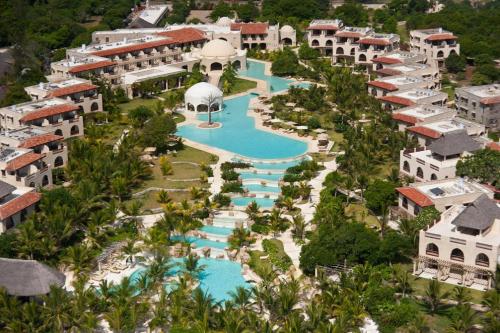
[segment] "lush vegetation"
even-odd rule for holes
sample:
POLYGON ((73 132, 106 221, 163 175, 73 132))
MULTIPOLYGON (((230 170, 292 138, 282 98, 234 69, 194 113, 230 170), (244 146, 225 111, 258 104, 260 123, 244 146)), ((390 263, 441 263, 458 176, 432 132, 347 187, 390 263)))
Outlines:
POLYGON ((461 176, 466 176, 495 186, 500 189, 500 152, 492 149, 485 149, 476 153, 461 160, 457 164, 457 174, 461 176))

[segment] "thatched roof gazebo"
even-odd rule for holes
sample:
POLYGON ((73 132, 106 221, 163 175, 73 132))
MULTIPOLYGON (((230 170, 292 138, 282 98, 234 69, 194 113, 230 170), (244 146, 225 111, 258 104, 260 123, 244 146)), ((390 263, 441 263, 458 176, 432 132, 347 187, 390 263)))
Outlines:
POLYGON ((6 289, 7 294, 20 297, 31 297, 40 295, 49 294, 51 285, 60 287, 64 286, 66 278, 64 274, 53 268, 34 260, 26 260, 16 259, 0 258, 0 286, 6 289))

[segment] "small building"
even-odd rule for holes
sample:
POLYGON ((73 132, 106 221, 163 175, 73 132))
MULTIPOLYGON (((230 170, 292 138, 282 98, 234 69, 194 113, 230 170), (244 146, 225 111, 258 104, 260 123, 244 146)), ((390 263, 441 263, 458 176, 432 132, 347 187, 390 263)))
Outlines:
POLYGON ((440 281, 482 290, 494 287, 495 276, 500 258, 500 208, 496 202, 483 194, 466 206, 462 205, 454 205, 445 211, 438 222, 420 231, 419 240, 419 255, 414 266, 414 274, 423 278, 436 279, 440 281))
POLYGON ((489 129, 496 131, 500 130, 500 84, 491 84, 489 85, 464 87, 455 89, 455 104, 459 115, 467 119, 483 124, 489 129))
POLYGON ((492 190, 475 182, 465 180, 461 178, 448 179, 425 182, 421 182, 410 184, 409 186, 397 188, 398 196, 398 204, 399 214, 408 217, 415 217, 421 212, 423 208, 432 206, 436 208, 439 212, 443 212, 454 205, 464 205, 469 204, 485 193, 489 198, 493 198, 494 194, 492 190))
POLYGON ((246 66, 246 50, 237 50, 227 41, 221 39, 217 39, 209 42, 204 45, 200 52, 201 60, 201 67, 202 71, 210 75, 214 72, 221 72, 227 64, 230 64, 237 69, 242 68, 244 64, 246 66))
POLYGON ((449 57, 452 54, 460 54, 460 46, 457 42, 458 37, 452 33, 441 28, 436 28, 434 29, 430 29, 414 30, 410 31, 410 48, 412 52, 425 54, 430 59, 432 59, 438 62, 439 66, 443 66, 445 59, 449 57))
POLYGON ((375 97, 381 97, 397 91, 404 91, 414 89, 433 89, 436 87, 434 81, 417 76, 410 76, 398 75, 396 76, 391 76, 378 78, 377 80, 370 81, 367 83, 368 87, 368 92, 375 97))
POLYGON ((70 101, 59 98, 52 98, 41 100, 28 102, 0 108, 0 125, 3 129, 14 130, 28 126, 34 126, 39 127, 56 135, 63 136, 65 140, 66 138, 82 136, 84 132, 83 119, 78 113, 79 107, 70 101))
POLYGON ((403 91, 397 91, 389 93, 385 96, 377 97, 381 102, 383 107, 387 110, 394 110, 418 104, 424 105, 428 105, 445 106, 449 96, 445 93, 429 89, 418 89, 416 88, 403 91))
POLYGON ((18 259, 0 258, 0 270, 3 274, 0 274, 0 287, 5 289, 8 295, 25 298, 40 296, 48 294, 52 286, 63 287, 66 279, 64 274, 46 265, 34 260, 24 260, 18 259))
POLYGON ((131 99, 139 96, 141 92, 139 88, 140 84, 146 82, 152 82, 157 87, 159 91, 165 91, 181 87, 187 74, 185 69, 167 65, 161 66, 125 73, 122 80, 123 84, 123 88, 127 94, 131 99))
POLYGON ((414 105, 397 110, 397 112, 392 113, 392 118, 398 125, 399 131, 405 131, 409 127, 422 125, 443 120, 450 120, 455 117, 456 113, 455 110, 448 108, 439 106, 431 105, 414 105))
POLYGON ((459 117, 455 117, 451 119, 421 124, 416 126, 408 127, 406 129, 409 135, 416 138, 420 146, 429 146, 434 141, 440 138, 442 135, 459 130, 465 129, 468 135, 474 137, 474 138, 483 136, 486 132, 485 128, 483 125, 463 119, 459 117))
POLYGON ((289 25, 284 25, 280 28, 279 32, 280 36, 280 44, 285 47, 291 47, 296 46, 297 42, 296 37, 296 32, 294 28, 289 25))
MULTIPOLYGON (((17 187, 2 181, 0 181, 0 234, 1 234, 25 221, 25 220, 31 213, 35 211, 37 203, 41 200, 41 194, 36 192, 33 188, 21 187, 17 187)), ((3 270, 0 275, 4 274, 3 270)))
POLYGON ((134 8, 130 16, 129 28, 147 28, 156 27, 166 14, 168 10, 168 6, 159 4, 149 4, 148 0, 144 6, 139 6, 134 8))
POLYGON ((456 177, 456 164, 462 158, 469 155, 474 152, 481 149, 481 145, 470 137, 465 130, 459 130, 445 134, 430 144, 429 147, 421 147, 414 149, 405 149, 400 152, 400 174, 413 177, 418 181, 424 181, 439 180, 456 177))
POLYGON ((90 81, 78 78, 73 78, 69 79, 65 79, 56 82, 40 83, 37 85, 26 87, 25 90, 34 102, 43 99, 56 97, 70 101, 77 105, 80 113, 103 112, 102 95, 98 93, 98 87, 90 82, 90 81))
POLYGON ((221 90, 215 86, 205 82, 201 82, 194 85, 187 90, 185 94, 185 110, 188 112, 208 112, 209 108, 213 112, 221 111, 223 107, 223 94, 221 90))
POLYGON ((20 148, 2 147, 0 150, 0 164, 1 180, 17 187, 27 187, 36 188, 50 186, 52 183, 52 168, 44 161, 45 154, 34 153, 32 149, 20 148))
POLYGON ((14 130, 4 131, 0 132, 0 144, 4 147, 19 148, 32 149, 34 153, 45 155, 44 160, 48 166, 55 167, 62 167, 66 165, 68 158, 67 147, 63 141, 63 137, 34 126, 29 126, 14 130))

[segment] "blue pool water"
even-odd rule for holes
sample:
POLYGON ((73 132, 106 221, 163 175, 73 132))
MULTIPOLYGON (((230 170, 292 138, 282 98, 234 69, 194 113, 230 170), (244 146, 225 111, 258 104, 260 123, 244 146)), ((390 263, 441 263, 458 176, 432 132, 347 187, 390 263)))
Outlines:
POLYGON ((243 188, 247 189, 251 192, 262 192, 279 193, 281 192, 279 187, 275 186, 266 186, 259 184, 246 184, 248 185, 243 185, 243 188))
POLYGON ((261 198, 241 197, 236 197, 231 199, 234 205, 246 207, 247 205, 253 201, 255 201, 260 207, 265 208, 269 208, 273 207, 275 199, 267 198, 261 198))
POLYGON ((234 229, 221 227, 212 226, 206 225, 208 226, 203 226, 203 227, 198 230, 200 230, 207 233, 212 234, 224 236, 228 236, 232 235, 234 229))
MULTIPOLYGON (((275 76, 271 76, 265 75, 265 64, 260 62, 255 61, 247 60, 247 66, 246 70, 240 70, 239 73, 242 76, 246 76, 251 78, 255 78, 261 80, 266 81, 268 89, 270 93, 282 91, 288 89, 293 80, 286 79, 279 77, 275 76)), ((309 87, 310 84, 304 83, 293 84, 305 88, 309 87)))
POLYGON ((240 173, 240 175, 241 179, 245 180, 246 179, 262 179, 272 181, 279 181, 282 177, 283 179, 283 175, 282 173, 276 174, 268 174, 258 173, 246 172, 242 172, 244 173, 240 173))
MULTIPOLYGON (((196 244, 197 248, 209 247, 223 250, 224 249, 230 245, 226 242, 219 242, 207 239, 200 238, 192 236, 187 236, 185 241, 192 244, 196 244)), ((174 236, 170 238, 175 241, 179 241, 182 240, 182 236, 174 236)))
POLYGON ((297 165, 301 163, 301 160, 296 160, 292 161, 279 163, 252 163, 253 167, 258 168, 256 169, 276 170, 285 170, 289 168, 290 167, 297 165))
MULTIPOLYGON (((248 283, 244 279, 241 274, 241 265, 235 262, 210 258, 201 258, 198 264, 206 266, 199 277, 200 283, 200 287, 204 292, 208 292, 217 302, 222 302, 230 299, 229 292, 234 291, 238 286, 249 287, 248 283)), ((172 258, 171 261, 176 265, 170 269, 167 275, 171 276, 178 274, 182 267, 183 258, 172 258)), ((140 268, 132 273, 130 277, 132 281, 136 281, 137 279, 145 270, 144 268, 140 268)), ((166 285, 166 288, 169 289, 173 286, 166 285)))

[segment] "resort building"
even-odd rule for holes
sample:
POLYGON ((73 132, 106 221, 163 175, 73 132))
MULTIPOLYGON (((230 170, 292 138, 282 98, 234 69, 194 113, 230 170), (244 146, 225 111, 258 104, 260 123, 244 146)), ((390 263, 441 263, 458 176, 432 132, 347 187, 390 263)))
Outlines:
POLYGON ((145 28, 156 27, 160 21, 164 18, 168 11, 168 6, 165 4, 151 4, 147 0, 144 6, 137 6, 134 8, 129 16, 130 21, 129 26, 131 28, 145 28))
POLYGON ((90 81, 78 78, 73 78, 71 79, 65 79, 56 82, 40 83, 37 85, 26 87, 25 88, 26 93, 31 97, 33 101, 56 97, 70 101, 77 105, 80 113, 86 113, 103 111, 102 95, 98 93, 98 87, 90 82, 90 81))
POLYGON ((431 80, 416 76, 415 77, 411 76, 397 75, 399 76, 391 76, 378 78, 377 80, 367 82, 368 88, 368 92, 375 97, 379 97, 386 96, 390 93, 415 89, 435 89, 435 83, 431 80))
POLYGON ((461 158, 469 155, 473 152, 481 149, 481 145, 469 136, 465 130, 458 130, 460 131, 450 132, 445 134, 431 143, 428 147, 421 147, 414 149, 405 149, 400 152, 400 174, 411 177, 418 181, 443 180, 441 179, 454 178, 456 175, 456 164, 461 158))
POLYGON ((21 298, 27 299, 48 294, 52 286, 64 288, 66 278, 64 274, 46 265, 34 260, 24 260, 18 259, 0 258, 0 270, 3 274, 0 274, 0 285, 6 292, 9 295, 21 298))
POLYGON ((34 126, 30 126, 14 130, 8 130, 0 132, 0 145, 3 147, 19 148, 32 149, 34 153, 45 155, 44 160, 50 167, 61 167, 66 165, 68 158, 67 147, 63 141, 63 137, 49 132, 34 126))
POLYGON ((241 68, 245 64, 246 66, 246 50, 240 50, 236 49, 227 41, 221 39, 217 39, 209 42, 204 45, 200 52, 201 66, 202 71, 208 74, 216 74, 212 72, 217 72, 221 73, 223 69, 226 65, 230 64, 237 69, 241 68))
POLYGON ((400 75, 416 77, 421 77, 425 79, 433 80, 435 84, 436 88, 440 88, 441 82, 440 83, 441 77, 439 72, 439 68, 434 62, 426 63, 399 63, 387 64, 387 60, 386 63, 376 63, 376 65, 380 65, 378 69, 374 72, 380 77, 395 76, 400 75))
POLYGON ((83 119, 78 113, 79 107, 72 103, 66 100, 58 98, 51 98, 38 101, 34 101, 0 108, 0 128, 7 130, 14 130, 28 126, 34 126, 43 128, 45 130, 67 139, 73 137, 82 136, 84 131, 83 123, 83 119))
POLYGON ((359 47, 355 49, 355 64, 360 64, 370 66, 372 60, 388 52, 399 49, 400 37, 396 34, 391 34, 374 33, 362 38, 358 41, 359 47))
POLYGON ((445 106, 447 102, 448 96, 446 93, 440 92, 435 90, 427 89, 415 89, 417 88, 403 91, 399 91, 391 92, 384 96, 378 97, 381 102, 383 107, 387 110, 394 110, 410 106, 417 104, 428 105, 445 106))
POLYGON ((441 28, 432 29, 414 30, 410 31, 410 49, 412 52, 425 54, 430 59, 437 61, 440 66, 444 65, 444 60, 452 54, 460 54, 460 46, 457 42, 458 37, 457 37, 451 32, 444 30, 441 28))
POLYGON ((341 20, 336 19, 332 20, 312 20, 307 29, 307 38, 309 46, 310 46, 320 51, 320 54, 324 56, 332 56, 333 52, 332 51, 336 32, 342 28, 343 24, 341 20))
POLYGON ((122 87, 130 99, 141 96, 142 92, 140 86, 142 82, 153 82, 158 89, 158 91, 166 91, 172 89, 178 88, 182 86, 187 75, 187 71, 185 69, 169 65, 164 65, 156 67, 133 71, 122 75, 122 87))
POLYGON ((414 105, 397 110, 392 114, 392 118, 397 122, 399 131, 405 131, 409 127, 414 126, 418 126, 426 124, 443 120, 450 120, 455 117, 456 113, 455 110, 448 108, 439 106, 431 105, 414 105))
MULTIPOLYGON (((21 187, 17 187, 0 180, 0 234, 1 234, 23 222, 24 222, 28 215, 34 211, 38 202, 41 200, 41 194, 36 192, 33 188, 21 187)), ((2 269, 2 274, 0 276, 4 276, 5 272, 2 269)))
POLYGON ((467 134, 475 138, 483 136, 486 132, 485 128, 483 125, 463 119, 459 117, 455 117, 451 119, 421 124, 417 125, 418 126, 407 127, 407 131, 410 136, 416 138, 420 146, 429 146, 434 141, 440 138, 442 135, 460 130, 466 130, 467 134))
POLYGON ((500 208, 496 202, 483 194, 466 206, 462 205, 454 205, 445 211, 438 222, 420 231, 419 242, 419 256, 414 265, 414 274, 420 277, 432 279, 482 290, 493 288, 498 263, 500 259, 500 208))
POLYGON ((356 59, 356 49, 359 45, 359 40, 374 32, 370 27, 343 27, 342 30, 336 32, 332 41, 328 40, 326 42, 325 55, 332 55, 332 63, 339 63, 343 62, 354 63, 356 59))
POLYGON ((106 58, 94 56, 87 56, 83 57, 70 57, 63 60, 51 63, 51 74, 47 76, 48 80, 56 82, 64 79, 98 77, 106 80, 115 86, 118 82, 119 74, 118 75, 117 63, 106 58))
POLYGON ((186 111, 191 112, 208 112, 209 107, 211 112, 221 111, 223 104, 223 94, 221 90, 217 87, 205 82, 201 82, 194 85, 187 90, 185 94, 185 105, 186 111))
POLYGON ((489 198, 493 198, 494 194, 492 190, 475 182, 467 181, 461 178, 454 178, 448 179, 425 182, 423 183, 419 182, 408 185, 410 186, 397 188, 398 196, 398 204, 399 214, 411 218, 416 216, 426 207, 432 206, 440 212, 443 212, 454 205, 466 205, 471 203, 485 193, 489 198))
POLYGON ((386 53, 376 58, 372 59, 373 66, 372 67, 372 71, 376 71, 388 67, 396 65, 409 64, 424 64, 428 63, 428 58, 424 55, 400 50, 396 50, 391 52, 386 53))
POLYGON ((0 162, 1 180, 14 186, 19 187, 30 187, 35 188, 49 186, 52 184, 52 169, 44 160, 45 155, 43 154, 35 153, 32 149, 20 148, 2 147, 0 151, 0 162))
POLYGON ((492 85, 474 86, 458 88, 455 91, 455 103, 457 111, 460 116, 482 124, 494 131, 500 130, 500 84, 490 84, 492 85))

